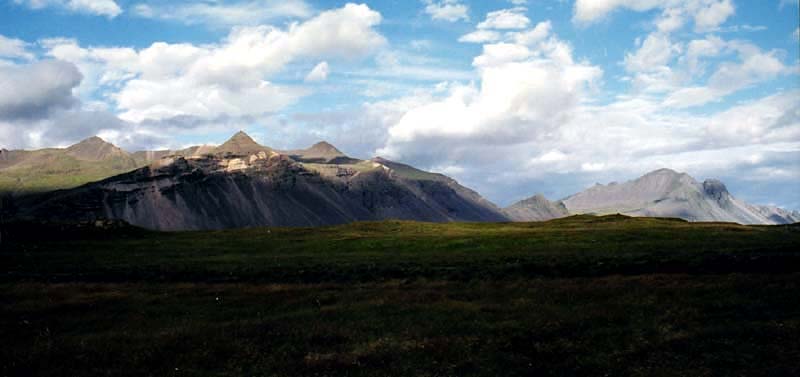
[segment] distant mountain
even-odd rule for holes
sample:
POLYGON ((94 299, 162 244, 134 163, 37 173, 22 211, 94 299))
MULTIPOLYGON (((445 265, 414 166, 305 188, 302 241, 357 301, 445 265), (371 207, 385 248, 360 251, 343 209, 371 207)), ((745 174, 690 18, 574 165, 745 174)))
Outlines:
POLYGON ((223 144, 208 152, 223 155, 243 156, 254 154, 261 152, 269 153, 273 151, 269 148, 261 145, 256 142, 248 135, 244 131, 239 131, 223 144))
POLYGON ((307 149, 286 151, 281 153, 287 154, 295 160, 307 163, 338 164, 356 163, 358 161, 349 157, 332 145, 324 141, 320 141, 307 149))
POLYGON ((689 175, 666 169, 657 170, 629 182, 595 186, 556 202, 537 195, 501 209, 451 178, 378 157, 366 161, 349 157, 331 144, 321 141, 306 149, 279 151, 259 144, 242 131, 219 146, 195 146, 180 150, 144 151, 129 153, 95 136, 66 148, 52 148, 30 151, 0 149, 0 195, 11 193, 25 198, 16 200, 20 215, 39 218, 70 219, 123 219, 133 224, 154 229, 211 229, 265 225, 314 225, 335 224, 358 220, 405 219, 428 221, 542 221, 574 214, 606 214, 619 213, 632 216, 672 217, 695 221, 724 221, 748 224, 780 224, 800 222, 800 212, 749 204, 732 196, 719 180, 697 181, 689 175))
POLYGON ((540 194, 534 196, 515 203, 510 206, 503 209, 505 215, 514 221, 544 221, 569 216, 569 212, 562 202, 551 202, 540 194))
POLYGON ((64 153, 79 160, 88 161, 101 161, 119 157, 128 159, 129 155, 121 149, 112 144, 107 142, 97 136, 93 136, 65 149, 64 153))
POLYGON ((238 133, 224 144, 204 155, 183 156, 177 155, 169 156, 142 168, 73 189, 53 192, 24 198, 18 203, 20 217, 47 218, 61 220, 121 219, 138 226, 161 230, 213 229, 256 226, 311 226, 343 223, 361 220, 402 219, 439 222, 454 221, 503 221, 508 220, 496 206, 446 176, 430 173, 383 159, 357 160, 346 156, 328 144, 319 144, 292 157, 258 144, 244 133, 238 133), (305 157, 315 162, 301 162, 305 157))
POLYGON ((65 149, 51 148, 31 151, 21 150, 0 150, 0 194, 7 193, 13 194, 39 192, 72 187, 132 170, 143 165, 130 155, 117 147, 97 137, 91 137, 65 149))
POLYGON ((164 157, 175 155, 191 156, 212 152, 216 148, 212 146, 196 146, 177 151, 164 150, 158 151, 143 151, 129 153, 95 135, 66 148, 51 148, 36 150, 12 150, 0 149, 0 195, 9 193, 17 195, 71 188, 127 172, 147 165, 164 157))
POLYGON ((562 202, 571 214, 605 214, 618 213, 634 216, 667 217, 681 218, 691 221, 722 221, 746 224, 777 224, 800 222, 800 213, 786 211, 778 208, 748 204, 732 196, 723 183, 717 180, 707 180, 701 183, 687 174, 667 169, 659 169, 629 182, 604 185, 598 184, 584 191, 566 198, 562 202))

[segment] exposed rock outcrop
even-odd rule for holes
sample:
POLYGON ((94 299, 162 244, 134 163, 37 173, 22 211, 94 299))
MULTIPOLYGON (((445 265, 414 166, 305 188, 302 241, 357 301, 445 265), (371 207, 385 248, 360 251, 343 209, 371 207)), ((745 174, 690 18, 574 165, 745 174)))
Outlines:
POLYGON ((242 132, 216 149, 213 155, 187 157, 171 155, 143 168, 74 189, 50 193, 26 199, 24 216, 87 221, 97 219, 117 219, 150 229, 173 230, 214 229, 257 226, 311 226, 337 224, 362 220, 401 219, 438 222, 457 221, 503 221, 507 218, 493 205, 471 190, 444 176, 425 172, 386 160, 380 162, 355 160, 349 164, 306 165, 288 156, 259 145, 242 132))

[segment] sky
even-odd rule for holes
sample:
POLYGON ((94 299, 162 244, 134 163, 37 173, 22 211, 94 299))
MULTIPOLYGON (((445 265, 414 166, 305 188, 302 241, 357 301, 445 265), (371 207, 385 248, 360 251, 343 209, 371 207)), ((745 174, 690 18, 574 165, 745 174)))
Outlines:
POLYGON ((261 143, 277 149, 301 148, 324 139, 355 158, 380 156, 449 175, 503 207, 538 192, 557 200, 594 184, 629 180, 661 167, 688 173, 697 179, 720 178, 734 195, 750 202, 800 210, 800 37, 798 0, 510 0, 506 1, 420 0, 349 2, 300 0, 176 1, 120 0, 0 0, 0 147, 10 149, 63 147, 95 134, 129 151, 176 148, 199 144, 219 144, 241 129, 261 143))

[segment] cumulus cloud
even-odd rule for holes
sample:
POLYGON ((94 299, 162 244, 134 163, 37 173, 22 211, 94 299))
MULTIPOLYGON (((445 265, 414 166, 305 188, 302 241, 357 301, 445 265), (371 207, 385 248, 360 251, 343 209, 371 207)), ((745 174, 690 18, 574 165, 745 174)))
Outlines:
POLYGON ((483 54, 474 59, 473 64, 479 72, 481 79, 480 87, 472 85, 452 85, 444 97, 410 110, 395 124, 389 128, 389 138, 386 145, 378 153, 392 157, 404 158, 412 155, 416 158, 424 157, 427 162, 439 160, 446 161, 455 154, 465 153, 464 158, 471 158, 475 156, 468 146, 489 145, 513 145, 548 134, 569 119, 574 108, 581 102, 582 94, 586 87, 601 76, 602 72, 598 67, 573 61, 570 46, 554 37, 532 46, 527 46, 507 42, 484 45, 483 54), (433 147, 440 144, 447 139, 449 145, 460 146, 445 150, 433 147))
POLYGON ((81 83, 82 76, 74 65, 60 61, 44 61, 28 65, 20 66, 0 67, 0 119, 6 120, 25 119, 39 119, 47 117, 54 110, 72 107, 79 101, 73 95, 72 90, 81 83))
POLYGON ((205 24, 214 26, 255 25, 283 18, 308 18, 313 14, 312 7, 302 0, 250 0, 252 1, 226 2, 193 2, 172 4, 163 2, 143 3, 136 4, 132 9, 133 13, 139 17, 181 22, 185 24, 205 24))
POLYGON ((477 29, 523 29, 528 27, 530 23, 528 17, 524 14, 527 9, 523 7, 515 7, 517 8, 506 9, 490 12, 486 14, 486 19, 477 25, 477 29))
POLYGON ((348 4, 341 8, 323 12, 313 18, 281 28, 266 25, 234 28, 221 43, 208 45, 155 43, 149 47, 141 50, 126 48, 84 48, 69 40, 44 41, 51 55, 60 59, 75 62, 90 77, 89 84, 119 87, 111 97, 125 120, 138 122, 148 119, 166 119, 183 115, 210 118, 226 115, 243 116, 267 113, 279 110, 307 94, 307 90, 300 87, 273 84, 266 79, 282 70, 289 63, 297 60, 323 58, 352 59, 365 56, 385 44, 385 38, 373 29, 381 20, 381 15, 365 5, 348 4))
POLYGON ((85 109, 80 100, 72 93, 82 80, 82 75, 72 63, 55 60, 46 60, 19 65, 0 67, 0 140, 3 148, 32 148, 62 146, 105 131, 124 131, 129 138, 138 133, 132 125, 121 120, 113 114, 106 111, 94 111, 85 109))
POLYGON ((304 80, 307 82, 315 82, 324 81, 327 79, 329 72, 329 67, 328 63, 323 61, 315 66, 307 75, 304 80))
POLYGON ((39 9, 47 7, 57 7, 75 12, 94 15, 105 16, 112 19, 122 13, 120 6, 113 0, 13 0, 18 4, 23 4, 33 9, 39 9))
POLYGON ((426 5, 424 9, 425 13, 429 15, 434 20, 441 20, 451 22, 456 22, 460 20, 469 21, 469 7, 461 2, 460 0, 422 0, 426 5))

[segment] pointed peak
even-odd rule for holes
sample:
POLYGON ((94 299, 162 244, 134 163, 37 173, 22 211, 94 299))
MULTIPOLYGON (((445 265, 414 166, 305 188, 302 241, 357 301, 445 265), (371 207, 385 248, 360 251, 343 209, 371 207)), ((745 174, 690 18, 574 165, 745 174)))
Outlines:
POLYGON ((334 146, 326 141, 323 140, 316 143, 311 147, 314 148, 323 148, 336 149, 334 146))
POLYGON ((325 155, 328 157, 344 156, 344 154, 333 145, 325 141, 321 141, 316 143, 305 151, 316 154, 325 155))
POLYGON ((270 149, 259 144, 246 133, 243 131, 239 131, 224 143, 215 149, 215 153, 228 153, 232 154, 243 155, 260 152, 261 151, 269 151, 270 149))
POLYGON ((105 145, 103 144, 114 145, 110 143, 109 143, 103 139, 98 136, 91 136, 91 137, 84 139, 77 143, 72 145, 71 147, 73 147, 81 145, 105 145))
POLYGON ((71 156, 83 160, 89 160, 96 161, 103 160, 110 157, 127 155, 128 154, 116 146, 97 136, 92 136, 68 147, 65 152, 71 156))
POLYGON ((255 143, 254 139, 252 139, 252 137, 242 130, 240 130, 232 136, 229 140, 229 141, 234 140, 251 141, 255 143))

